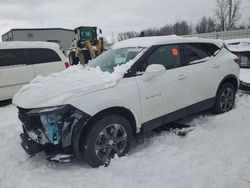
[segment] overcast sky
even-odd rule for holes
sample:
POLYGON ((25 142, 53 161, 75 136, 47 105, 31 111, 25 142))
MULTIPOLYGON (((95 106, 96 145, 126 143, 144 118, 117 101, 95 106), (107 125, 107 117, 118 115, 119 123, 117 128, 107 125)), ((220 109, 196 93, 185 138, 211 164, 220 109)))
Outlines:
MULTIPOLYGON (((0 35, 1 35, 13 28, 37 28, 57 27, 73 29, 81 25, 97 26, 102 28, 104 35, 108 35, 110 36, 114 33, 131 30, 137 31, 151 27, 160 27, 168 23, 172 23, 176 21, 184 19, 191 23, 195 24, 203 16, 213 16, 215 8, 215 0, 0 0, 0 35)), ((247 18, 250 17, 250 0, 242 0, 241 7, 247 7, 241 9, 242 17, 242 22, 247 23, 247 18)))

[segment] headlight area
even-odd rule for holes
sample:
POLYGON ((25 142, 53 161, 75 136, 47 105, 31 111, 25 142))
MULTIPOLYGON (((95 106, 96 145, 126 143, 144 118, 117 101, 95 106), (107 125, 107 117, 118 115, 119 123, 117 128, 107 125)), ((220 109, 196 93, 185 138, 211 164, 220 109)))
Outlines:
POLYGON ((23 128, 24 132, 20 136, 22 140, 22 146, 27 153, 31 156, 33 156, 37 153, 44 150, 47 155, 49 156, 48 159, 53 161, 62 162, 69 161, 69 157, 72 158, 72 142, 71 144, 73 130, 75 126, 80 119, 86 119, 86 121, 91 117, 87 114, 70 105, 65 105, 61 106, 51 107, 46 108, 32 109, 27 110, 27 109, 18 108, 19 110, 19 118, 23 124, 23 128))
POLYGON ((61 139, 61 131, 63 126, 62 115, 58 114, 43 114, 40 116, 40 120, 42 124, 44 131, 44 133, 49 143, 53 143, 54 145, 59 144, 59 143, 61 139))

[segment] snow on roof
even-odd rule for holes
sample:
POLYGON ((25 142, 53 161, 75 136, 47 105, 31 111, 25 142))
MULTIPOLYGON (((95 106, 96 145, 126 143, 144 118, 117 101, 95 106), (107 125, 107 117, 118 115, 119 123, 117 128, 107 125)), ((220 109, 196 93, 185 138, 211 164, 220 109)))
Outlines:
POLYGON ((0 42, 0 49, 4 49, 21 48, 39 48, 43 47, 50 48, 58 48, 59 46, 58 44, 51 42, 35 41, 12 41, 10 42, 0 42))
POLYGON ((192 42, 196 43, 200 42, 207 43, 212 43, 220 47, 223 45, 223 41, 221 40, 209 39, 205 39, 194 37, 182 37, 174 35, 170 35, 168 36, 161 36, 145 37, 141 37, 128 39, 114 44, 113 49, 128 47, 149 47, 155 45, 171 44, 178 43, 188 43, 192 42))
POLYGON ((236 39, 226 40, 225 42, 230 51, 237 52, 243 52, 250 51, 250 38, 242 38, 240 39, 236 39))
POLYGON ((250 43, 250 38, 238 38, 240 39, 235 39, 225 40, 226 45, 227 44, 240 43, 241 42, 246 43, 250 43))

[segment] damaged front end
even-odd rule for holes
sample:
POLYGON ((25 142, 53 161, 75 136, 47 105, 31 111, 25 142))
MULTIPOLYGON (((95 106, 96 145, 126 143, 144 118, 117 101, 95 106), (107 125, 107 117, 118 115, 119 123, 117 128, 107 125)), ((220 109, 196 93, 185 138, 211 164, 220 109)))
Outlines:
POLYGON ((59 162, 68 162, 72 159, 73 155, 72 142, 72 137, 73 131, 76 125, 81 118, 86 122, 91 117, 85 113, 70 105, 62 105, 62 106, 34 109, 25 109, 18 107, 19 111, 19 118, 23 124, 23 132, 20 136, 22 140, 21 144, 23 148, 28 154, 31 157, 37 153, 41 151, 45 151, 48 160, 59 162))

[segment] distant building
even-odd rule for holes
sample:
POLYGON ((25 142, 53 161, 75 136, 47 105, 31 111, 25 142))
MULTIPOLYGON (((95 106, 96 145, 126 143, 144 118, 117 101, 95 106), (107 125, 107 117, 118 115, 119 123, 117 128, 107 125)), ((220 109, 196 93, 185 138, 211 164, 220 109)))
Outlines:
POLYGON ((53 42, 58 43, 64 52, 66 52, 69 48, 73 39, 75 38, 74 30, 59 28, 33 28, 31 29, 12 29, 8 32, 2 35, 2 41, 42 41, 53 42))

